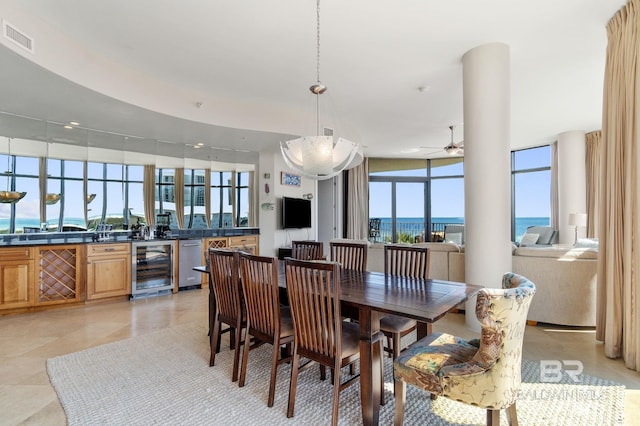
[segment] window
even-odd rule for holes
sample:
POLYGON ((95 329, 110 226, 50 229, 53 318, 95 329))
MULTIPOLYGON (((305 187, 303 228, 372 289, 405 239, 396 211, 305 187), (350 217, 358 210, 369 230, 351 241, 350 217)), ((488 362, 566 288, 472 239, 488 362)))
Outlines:
POLYGON ((202 229, 207 228, 205 209, 205 170, 195 170, 185 169, 184 200, 184 204, 185 228, 198 229, 202 229))
POLYGON ((452 223, 464 223, 464 187, 462 158, 445 158, 430 160, 401 160, 369 159, 369 205, 370 219, 380 219, 380 232, 376 232, 375 241, 398 242, 441 241, 444 234, 444 225, 452 223))
POLYGON ((39 205, 40 199, 38 165, 38 159, 30 157, 19 157, 12 155, 0 155, 0 190, 26 192, 25 196, 18 203, 10 204, 0 204, 0 233, 22 233, 25 227, 40 227, 40 216, 39 205))
POLYGON ((551 154, 550 145, 522 150, 512 151, 512 240, 519 242, 528 227, 536 225, 545 226, 550 226, 551 198, 551 154))
MULTIPOLYGON (((25 228, 41 228, 40 200, 48 200, 44 206, 45 220, 49 231, 95 230, 100 223, 112 224, 114 230, 128 229, 135 224, 145 224, 144 192, 144 166, 113 163, 90 162, 50 158, 28 157, 0 154, 0 164, 5 163, 7 167, 0 167, 0 190, 26 192, 26 196, 16 203, 0 203, 0 233, 22 233, 25 228), (46 192, 49 197, 40 194, 40 175, 46 177, 46 192)), ((207 228, 206 190, 211 192, 211 227, 248 227, 250 222, 252 172, 215 171, 211 173, 211 187, 206 187, 206 171, 202 169, 186 169, 184 181, 184 228, 199 229, 207 228)), ((177 230, 175 170, 157 168, 155 178, 155 213, 172 213, 170 226, 177 230)))
POLYGON ((232 202, 232 189, 231 182, 232 172, 228 172, 212 171, 211 176, 211 228, 222 228, 233 227, 232 202))
POLYGON ((156 169, 156 215, 159 213, 170 213, 171 217, 170 228, 178 228, 176 216, 175 191, 175 169, 156 169))

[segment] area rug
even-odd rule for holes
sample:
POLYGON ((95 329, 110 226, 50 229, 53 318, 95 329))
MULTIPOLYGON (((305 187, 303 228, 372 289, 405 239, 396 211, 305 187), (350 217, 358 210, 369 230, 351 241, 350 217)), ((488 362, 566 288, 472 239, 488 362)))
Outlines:
MULTIPOLYGON (((286 413, 290 368, 286 364, 279 368, 275 405, 271 409, 266 406, 269 379, 270 347, 266 345, 250 352, 246 385, 242 388, 231 382, 232 354, 227 345, 217 357, 215 367, 208 367, 209 350, 206 325, 186 324, 125 340, 96 347, 47 360, 47 370, 70 425, 274 425, 291 424, 318 425, 330 423, 332 391, 330 380, 320 381, 317 368, 308 369, 299 376, 295 416, 288 420, 286 413)), ((523 365, 523 387, 517 404, 518 416, 521 425, 550 425, 623 424, 624 386, 594 377, 582 375, 580 383, 574 383, 567 377, 561 383, 539 383, 539 364, 524 360, 523 365)), ((408 385, 405 421, 406 425, 484 425, 486 420, 485 410, 442 398, 431 401, 423 392, 408 385)), ((341 393, 339 418, 342 425, 362 424, 358 383, 341 393)), ((385 359, 385 383, 387 404, 381 407, 380 425, 393 425, 394 406, 391 361, 385 359)), ((507 424, 504 412, 501 420, 507 424)))

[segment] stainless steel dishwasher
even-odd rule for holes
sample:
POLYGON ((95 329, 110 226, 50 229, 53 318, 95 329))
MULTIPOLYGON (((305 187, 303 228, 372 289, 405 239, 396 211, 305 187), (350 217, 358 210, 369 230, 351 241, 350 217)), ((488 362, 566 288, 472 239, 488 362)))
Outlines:
POLYGON ((178 249, 179 262, 178 271, 178 288, 179 290, 194 286, 201 286, 203 273, 192 270, 194 266, 198 266, 202 264, 202 239, 187 239, 185 240, 179 240, 178 249))

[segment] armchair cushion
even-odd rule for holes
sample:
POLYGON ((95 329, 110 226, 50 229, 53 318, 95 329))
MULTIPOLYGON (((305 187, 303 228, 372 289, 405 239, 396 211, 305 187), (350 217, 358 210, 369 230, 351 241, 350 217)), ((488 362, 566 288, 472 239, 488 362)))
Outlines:
POLYGON ((425 338, 421 339, 402 352, 394 364, 394 374, 396 378, 413 384, 432 393, 442 394, 443 390, 441 378, 443 374, 443 368, 466 363, 471 361, 478 349, 463 339, 452 335, 440 333, 433 333, 425 338))

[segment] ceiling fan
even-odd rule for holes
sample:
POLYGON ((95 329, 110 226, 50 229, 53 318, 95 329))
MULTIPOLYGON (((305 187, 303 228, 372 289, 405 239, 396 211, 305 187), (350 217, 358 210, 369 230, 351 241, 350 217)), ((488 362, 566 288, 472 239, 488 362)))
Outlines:
MULTIPOLYGON (((461 142, 454 143, 453 138, 453 134, 454 126, 452 125, 448 127, 451 131, 451 142, 442 148, 428 147, 423 147, 421 148, 434 149, 438 149, 438 151, 442 150, 449 155, 453 156, 456 155, 460 156, 464 154, 464 141, 459 141, 461 142)), ((432 153, 433 154, 436 152, 432 153)))

